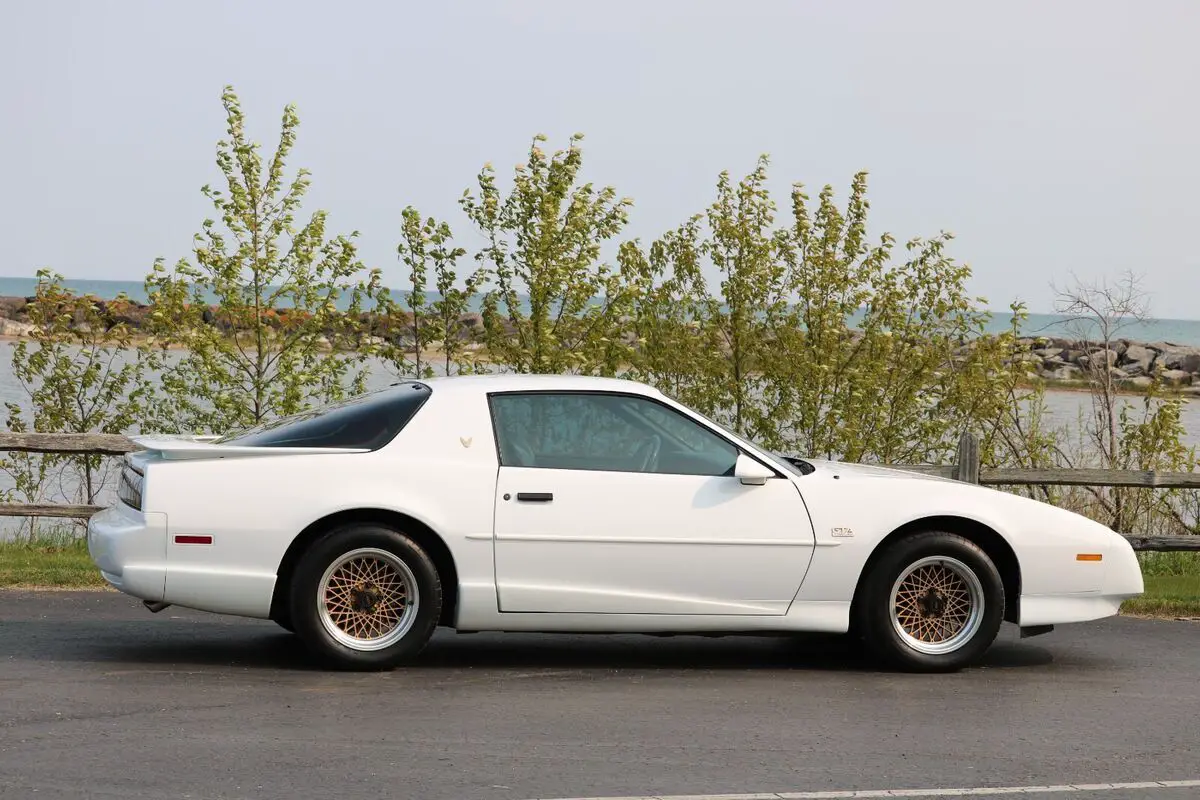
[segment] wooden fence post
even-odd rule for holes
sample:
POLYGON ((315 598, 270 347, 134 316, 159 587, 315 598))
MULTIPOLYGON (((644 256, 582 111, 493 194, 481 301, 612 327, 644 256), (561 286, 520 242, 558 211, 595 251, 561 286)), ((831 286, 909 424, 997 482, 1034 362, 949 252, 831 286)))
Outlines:
POLYGON ((960 481, 980 484, 980 464, 979 439, 972 433, 966 430, 959 439, 955 469, 955 478, 960 481))

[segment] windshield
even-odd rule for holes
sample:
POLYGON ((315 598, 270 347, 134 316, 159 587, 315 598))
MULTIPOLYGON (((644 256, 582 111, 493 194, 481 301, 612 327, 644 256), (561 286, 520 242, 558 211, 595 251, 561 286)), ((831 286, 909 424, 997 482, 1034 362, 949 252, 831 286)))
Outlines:
POLYGON ((733 439, 747 442, 751 444, 760 452, 765 455, 777 466, 783 470, 799 476, 803 476, 813 471, 811 465, 806 469, 789 461, 781 454, 772 451, 753 441, 747 437, 732 430, 723 424, 689 406, 689 411, 696 416, 704 420, 733 439))

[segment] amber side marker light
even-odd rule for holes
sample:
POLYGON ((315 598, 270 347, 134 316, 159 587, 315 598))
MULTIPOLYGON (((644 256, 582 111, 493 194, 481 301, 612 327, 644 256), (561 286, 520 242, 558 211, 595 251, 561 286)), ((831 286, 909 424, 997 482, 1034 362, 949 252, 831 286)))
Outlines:
POLYGON ((1076 561, 1086 561, 1097 562, 1102 561, 1102 554, 1081 553, 1076 556, 1076 561))

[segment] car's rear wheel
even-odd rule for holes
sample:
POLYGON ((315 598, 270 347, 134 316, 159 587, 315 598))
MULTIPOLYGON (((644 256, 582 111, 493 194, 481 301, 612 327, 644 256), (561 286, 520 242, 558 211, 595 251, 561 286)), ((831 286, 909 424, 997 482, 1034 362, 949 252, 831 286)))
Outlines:
POLYGON ((349 669, 387 669, 414 657, 425 647, 437 624, 442 600, 440 580, 433 562, 416 542, 395 530, 376 525, 355 524, 331 531, 312 545, 297 566, 290 592, 290 615, 297 634, 316 655, 336 666, 349 669))
POLYGON ((997 568, 984 551, 969 540, 955 534, 929 531, 901 539, 886 550, 867 573, 857 607, 857 627, 870 651, 895 667, 917 671, 953 671, 976 661, 993 642, 1002 622, 1005 602, 1003 582, 997 568))

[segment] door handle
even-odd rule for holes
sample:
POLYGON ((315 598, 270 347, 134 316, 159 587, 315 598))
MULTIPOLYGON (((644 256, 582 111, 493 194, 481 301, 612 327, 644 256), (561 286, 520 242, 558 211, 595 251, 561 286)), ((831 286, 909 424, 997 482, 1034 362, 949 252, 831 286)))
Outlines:
POLYGON ((518 501, 533 502, 551 502, 553 499, 553 494, 549 492, 518 492, 516 496, 518 501))

